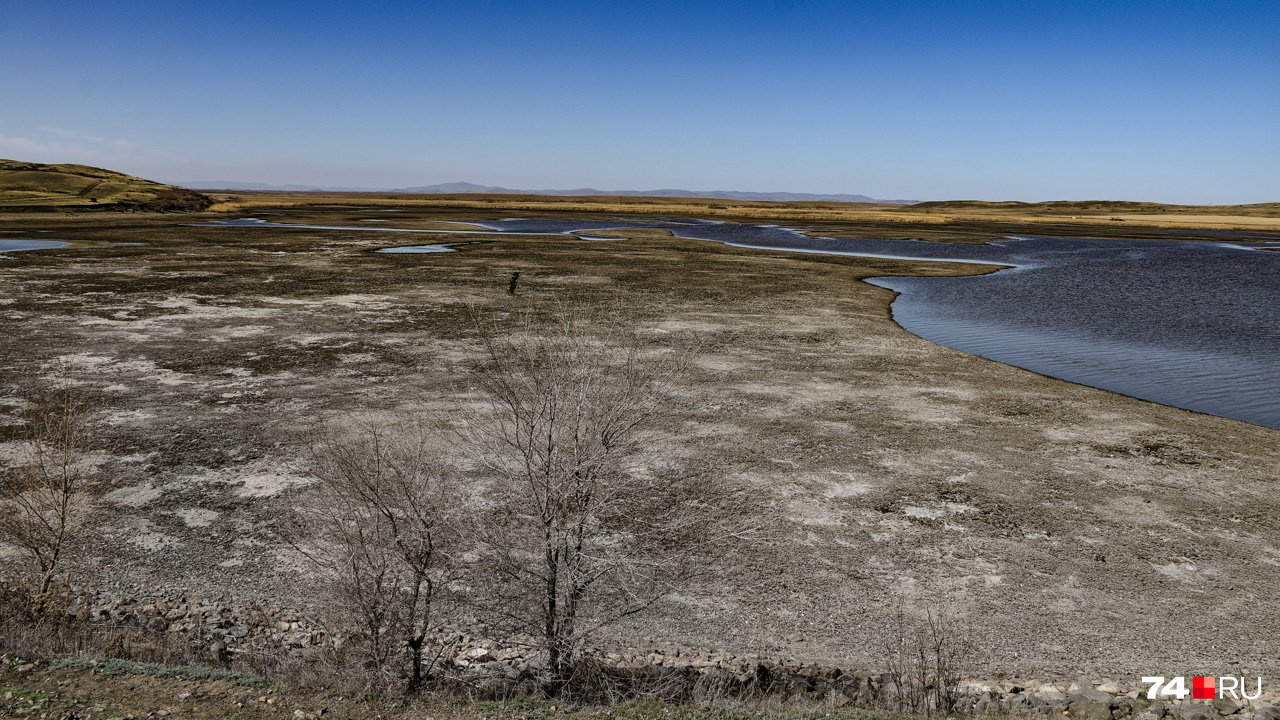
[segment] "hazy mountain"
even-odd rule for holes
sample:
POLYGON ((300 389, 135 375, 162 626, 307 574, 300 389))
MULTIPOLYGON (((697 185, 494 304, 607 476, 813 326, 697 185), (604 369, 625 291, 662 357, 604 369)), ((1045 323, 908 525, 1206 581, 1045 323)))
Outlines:
POLYGON ((455 182, 400 188, 357 188, 302 185, 275 185, 260 183, 229 181, 194 181, 181 183, 184 187, 202 189, 310 192, 387 192, 421 194, 497 194, 565 196, 637 196, 723 199, 729 200, 791 202, 836 202, 890 204, 914 204, 913 200, 892 200, 878 199, 858 194, 819 194, 782 192, 710 191, 695 191, 679 189, 637 190, 603 190, 589 188, 525 190, 463 182, 455 182))
POLYGON ((175 183, 180 186, 193 189, 210 190, 245 190, 299 192, 373 192, 386 191, 386 189, 319 186, 295 184, 278 185, 263 183, 232 181, 205 181, 188 181, 175 183))

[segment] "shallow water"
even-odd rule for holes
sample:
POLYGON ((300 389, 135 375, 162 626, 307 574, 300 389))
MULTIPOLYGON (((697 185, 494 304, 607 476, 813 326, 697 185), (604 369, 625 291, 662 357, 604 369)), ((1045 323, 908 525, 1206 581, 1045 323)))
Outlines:
MULTIPOLYGON (((892 258, 990 263, 1007 267, 990 275, 950 278, 892 277, 872 281, 900 293, 891 308, 896 322, 926 339, 1041 373, 1150 400, 1280 429, 1280 253, 1262 251, 1266 246, 1191 241, 1099 240, 1021 236, 998 243, 979 245, 916 241, 811 237, 787 228, 706 222, 627 224, 623 226, 665 227, 682 237, 717 241, 741 247, 892 258)), ((569 221, 520 220, 486 223, 490 227, 519 232, 562 231, 583 225, 569 221)), ((1223 232, 1222 237, 1273 239, 1270 233, 1223 232)))
POLYGON ((0 253, 48 249, 60 248, 69 246, 68 242, 48 240, 14 239, 0 239, 0 253))
POLYGON ((432 253, 455 252, 457 251, 448 245, 440 244, 442 245, 428 245, 408 246, 390 247, 377 250, 378 253, 399 254, 417 254, 432 253))
MULTIPOLYGON (((484 232, 461 229, 457 230, 421 229, 400 228, 377 226, 349 226, 275 222, 263 220, 259 218, 240 218, 232 220, 214 221, 206 223, 188 225, 192 227, 232 227, 304 229, 329 230, 341 230, 371 232, 388 232, 440 234, 444 233, 453 234, 464 232, 470 234, 493 234, 494 231, 484 232)), ((477 223, 469 223, 446 221, 432 221, 467 226, 482 226, 477 223)))
POLYGON ((965 278, 881 278, 872 282, 902 293, 893 303, 893 316, 903 327, 932 341, 1049 375, 1158 402, 1280 428, 1280 312, 1280 258, 1274 254, 1220 243, 1085 241, 1050 238, 1030 238, 1008 245, 1008 258, 1021 266, 985 276, 965 278))
MULTIPOLYGON (((1167 404, 1280 429, 1280 252, 1275 233, 1213 232, 1212 237, 1272 240, 1260 246, 1228 242, 1164 240, 1101 240, 1023 236, 983 245, 919 241, 812 237, 790 228, 683 219, 595 221, 515 218, 471 224, 489 229, 466 234, 520 233, 561 235, 607 228, 662 228, 678 236, 752 248, 886 258, 991 264, 1004 269, 984 276, 948 278, 891 277, 871 281, 900 293, 892 305, 894 319, 909 331, 932 341, 1052 376, 1167 404)), ((251 221, 244 225, 327 228, 251 221)), ((391 227, 328 228, 406 232, 391 227)))

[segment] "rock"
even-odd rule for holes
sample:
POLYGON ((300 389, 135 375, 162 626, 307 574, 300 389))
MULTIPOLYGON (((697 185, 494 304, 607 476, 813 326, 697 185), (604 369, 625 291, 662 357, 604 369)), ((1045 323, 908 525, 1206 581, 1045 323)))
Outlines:
POLYGON ((476 647, 463 652, 463 657, 470 661, 482 663, 489 662, 495 659, 489 648, 483 647, 476 647))
POLYGON ((1044 684, 1034 691, 1034 694, 1043 700, 1050 703, 1065 703, 1067 699, 1067 695, 1052 684, 1044 684))
POLYGON ((1280 720, 1280 709, 1273 705, 1268 704, 1258 706, 1253 713, 1254 720, 1280 720))
POLYGON ((210 644, 209 651, 210 655, 215 662, 221 663, 225 663, 229 661, 230 657, 226 643, 219 640, 210 644))
POLYGON ((1029 709, 1032 705, 1032 701, 1030 697, 1023 693, 1012 693, 1004 697, 1000 702, 1001 706, 1011 711, 1015 711, 1029 709))
POLYGON ((1067 707, 1071 717, 1077 720, 1112 720, 1111 702, 1097 702, 1081 699, 1073 702, 1067 707))
POLYGON ((1068 694, 1067 699, 1069 703, 1074 703, 1081 700, 1094 703, 1110 703, 1112 699, 1112 695, 1101 690, 1089 687, 1084 687, 1068 694))
POLYGON ((1174 717, 1184 720, 1216 720, 1219 716, 1216 710, 1209 704, 1184 703, 1170 708, 1170 714, 1174 717))
POLYGON ((1228 698, 1219 698, 1212 701, 1210 704, 1219 715, 1224 716, 1233 715, 1241 711, 1241 705, 1228 698))
POLYGON ((1165 709, 1164 704, 1158 704, 1148 707, 1137 706, 1134 711, 1133 720, 1160 720, 1164 717, 1165 709))

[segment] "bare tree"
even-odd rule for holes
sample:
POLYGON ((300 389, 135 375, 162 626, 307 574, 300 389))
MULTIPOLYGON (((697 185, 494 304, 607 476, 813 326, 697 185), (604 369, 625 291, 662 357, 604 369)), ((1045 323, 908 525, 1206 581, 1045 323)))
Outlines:
POLYGON ((53 379, 30 396, 19 459, 5 468, 0 476, 0 540, 18 548, 29 560, 31 583, 29 598, 31 614, 39 616, 45 612, 52 592, 64 581, 69 562, 82 547, 88 520, 97 504, 96 498, 103 485, 103 475, 86 457, 93 431, 92 418, 93 408, 89 392, 74 377, 70 367, 62 367, 53 379))
POLYGON ((707 569, 734 536, 750 531, 751 514, 742 512, 747 496, 727 479, 689 472, 659 461, 644 445, 654 439, 643 432, 670 401, 671 382, 686 365, 690 351, 656 347, 622 322, 589 317, 580 310, 563 308, 549 323, 539 324, 528 314, 515 326, 484 326, 486 358, 476 377, 485 399, 484 410, 468 415, 461 435, 493 479, 485 494, 490 507, 476 534, 493 569, 492 586, 479 596, 506 631, 538 637, 547 655, 551 694, 559 692, 572 674, 575 655, 594 630, 648 608, 660 598, 707 569))
POLYGON ((460 501, 454 487, 429 442, 429 433, 419 424, 401 418, 393 424, 363 417, 351 419, 317 438, 311 445, 312 472, 318 481, 300 512, 301 526, 289 539, 324 574, 329 594, 364 645, 368 666, 375 676, 384 679, 397 674, 394 660, 408 648, 408 690, 417 691, 430 677, 445 648, 429 642, 440 626, 451 588, 458 575, 456 551, 460 501))

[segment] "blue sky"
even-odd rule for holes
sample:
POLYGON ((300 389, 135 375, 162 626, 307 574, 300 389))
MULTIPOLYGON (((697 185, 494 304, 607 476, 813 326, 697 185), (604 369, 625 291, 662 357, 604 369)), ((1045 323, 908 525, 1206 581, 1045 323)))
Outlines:
POLYGON ((389 187, 459 180, 521 188, 694 189, 861 193, 886 198, 1078 199, 1097 198, 1215 203, 1280 201, 1280 2, 823 2, 800 0, 677 2, 307 2, 103 2, 7 0, 0 16, 0 157, 95 164, 168 181, 221 180, 389 187))

